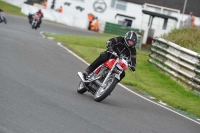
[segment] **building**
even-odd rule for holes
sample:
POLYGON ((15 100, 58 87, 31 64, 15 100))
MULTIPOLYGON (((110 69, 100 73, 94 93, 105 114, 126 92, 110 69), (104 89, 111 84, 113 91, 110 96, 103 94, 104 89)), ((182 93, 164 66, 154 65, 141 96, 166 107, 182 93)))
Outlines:
POLYGON ((186 3, 185 14, 186 14, 192 11, 196 16, 200 17, 200 1, 198 0, 122 0, 124 1, 132 3, 134 3, 144 5, 142 4, 147 3, 160 6, 176 9, 181 11, 181 13, 183 13, 184 5, 185 2, 188 2, 186 3))

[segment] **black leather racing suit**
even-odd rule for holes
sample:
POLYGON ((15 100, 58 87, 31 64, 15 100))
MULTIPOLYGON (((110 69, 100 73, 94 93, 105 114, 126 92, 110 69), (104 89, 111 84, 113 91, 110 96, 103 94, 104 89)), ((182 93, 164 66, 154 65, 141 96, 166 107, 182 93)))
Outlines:
MULTIPOLYGON (((109 47, 112 47, 113 51, 115 51, 118 55, 123 54, 130 58, 131 60, 131 61, 130 65, 132 70, 135 71, 136 61, 136 49, 135 47, 131 48, 126 45, 125 46, 125 42, 124 37, 119 36, 119 37, 109 39, 110 43, 111 42, 109 47)), ((106 51, 102 52, 98 58, 86 69, 86 72, 89 74, 95 70, 96 68, 102 64, 111 57, 111 54, 106 51)), ((120 82, 125 76, 125 72, 123 71, 122 75, 121 73, 120 82)))

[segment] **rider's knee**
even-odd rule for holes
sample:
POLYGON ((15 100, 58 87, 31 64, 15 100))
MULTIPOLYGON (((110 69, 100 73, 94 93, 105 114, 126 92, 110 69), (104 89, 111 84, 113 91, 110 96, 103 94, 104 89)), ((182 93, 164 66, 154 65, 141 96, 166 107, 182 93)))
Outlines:
POLYGON ((100 55, 101 58, 106 60, 108 57, 108 56, 107 52, 102 52, 100 55))

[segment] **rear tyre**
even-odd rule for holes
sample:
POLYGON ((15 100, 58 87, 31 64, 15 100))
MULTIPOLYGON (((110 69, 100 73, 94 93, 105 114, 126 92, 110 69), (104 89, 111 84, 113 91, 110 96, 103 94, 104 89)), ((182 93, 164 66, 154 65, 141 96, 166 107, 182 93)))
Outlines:
POLYGON ((84 84, 81 80, 77 89, 77 92, 80 94, 82 94, 86 92, 87 90, 84 86, 84 84))
POLYGON ((105 86, 104 87, 100 87, 96 92, 94 96, 94 100, 97 102, 100 102, 106 98, 113 90, 117 84, 118 83, 118 79, 116 79, 116 78, 112 76, 112 77, 109 78, 105 84, 105 86))

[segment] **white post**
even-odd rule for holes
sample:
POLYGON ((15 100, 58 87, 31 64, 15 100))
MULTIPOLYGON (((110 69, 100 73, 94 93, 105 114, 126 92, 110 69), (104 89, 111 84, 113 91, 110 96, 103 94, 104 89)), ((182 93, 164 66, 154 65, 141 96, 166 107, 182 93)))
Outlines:
MULTIPOLYGON (((183 21, 183 15, 185 14, 185 9, 187 4, 187 0, 185 0, 183 10, 182 14, 181 21, 183 21)), ((183 22, 182 23, 181 27, 182 25, 183 27, 183 22)))
POLYGON ((186 3, 187 5, 187 0, 185 0, 183 11, 183 15, 185 13, 186 3))

